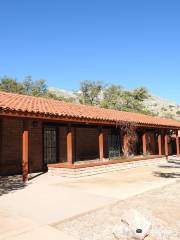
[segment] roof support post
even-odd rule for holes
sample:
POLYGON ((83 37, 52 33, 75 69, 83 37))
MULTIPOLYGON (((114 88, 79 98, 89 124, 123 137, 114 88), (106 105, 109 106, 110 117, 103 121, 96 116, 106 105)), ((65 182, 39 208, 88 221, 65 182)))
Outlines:
POLYGON ((164 138, 165 140, 165 154, 167 160, 168 158, 169 153, 168 146, 168 135, 166 131, 164 138))
POLYGON ((26 182, 28 181, 29 164, 29 122, 28 120, 24 120, 23 122, 23 126, 22 141, 22 173, 23 181, 26 182))
POLYGON ((72 129, 71 125, 69 125, 67 131, 67 137, 66 135, 67 143, 67 163, 70 165, 74 164, 73 163, 73 148, 72 150, 73 146, 73 138, 72 129))
POLYGON ((102 128, 101 126, 98 130, 98 134, 99 148, 99 159, 102 160, 103 160, 104 156, 104 137, 102 129, 102 128))
POLYGON ((179 141, 178 130, 176 130, 176 152, 178 156, 180 154, 180 150, 179 141))
POLYGON ((159 156, 162 156, 162 137, 161 133, 158 133, 158 150, 159 156))
MULTIPOLYGON (((3 127, 2 129, 3 125, 2 127, 3 121, 2 117, 0 120, 0 167, 1 169, 1 165, 2 161, 1 163, 2 159, 2 147, 3 133, 2 131, 3 127)), ((0 168, 0 174, 1 172, 2 168, 1 170, 0 168)))
POLYGON ((147 134, 145 131, 142 136, 143 152, 143 155, 146 155, 147 153, 147 134))

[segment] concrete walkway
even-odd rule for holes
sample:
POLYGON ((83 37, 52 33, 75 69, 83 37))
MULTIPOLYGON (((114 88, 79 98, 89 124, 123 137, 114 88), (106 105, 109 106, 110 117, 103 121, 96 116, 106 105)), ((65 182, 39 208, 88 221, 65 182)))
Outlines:
MULTIPOLYGON (((163 186, 176 181, 174 176, 180 176, 180 165, 173 163, 168 164, 163 161, 159 166, 151 166, 129 169, 87 177, 76 179, 66 179, 56 176, 51 176, 47 174, 42 175, 30 181, 28 185, 25 188, 21 188, 2 195, 0 198, 0 239, 12 240, 21 239, 39 239, 49 239, 53 240, 57 239, 72 240, 70 237, 65 235, 53 227, 53 224, 98 208, 111 204, 115 202, 146 191, 163 186)), ((175 159, 176 161, 180 161, 180 159, 175 159)))

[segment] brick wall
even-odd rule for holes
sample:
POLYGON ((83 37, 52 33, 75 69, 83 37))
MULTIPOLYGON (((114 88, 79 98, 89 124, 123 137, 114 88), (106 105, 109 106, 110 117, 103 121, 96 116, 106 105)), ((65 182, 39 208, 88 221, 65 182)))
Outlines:
POLYGON ((58 128, 58 132, 59 140, 58 145, 59 149, 58 150, 59 162, 66 162, 67 160, 67 142, 66 138, 67 132, 67 127, 62 126, 58 128))
POLYGON ((29 130, 30 130, 29 141, 29 168, 30 172, 35 172, 42 171, 43 167, 43 133, 42 122, 38 122, 37 127, 36 125, 34 126, 32 125, 32 121, 30 121, 30 125, 29 130))
POLYGON ((2 175, 6 174, 10 174, 14 173, 14 174, 22 172, 21 171, 21 162, 22 142, 22 130, 23 128, 22 121, 18 119, 3 118, 1 122, 1 142, 0 167, 0 172, 2 175))
POLYGON ((79 160, 86 160, 95 159, 99 157, 99 153, 98 138, 98 129, 96 128, 76 128, 75 132, 76 138, 76 159, 79 160))
MULTIPOLYGON (((21 174, 22 154, 22 141, 23 123, 22 119, 4 118, 1 120, 0 137, 0 175, 21 174)), ((43 149, 42 140, 43 142, 42 135, 42 125, 40 121, 36 127, 32 127, 32 122, 30 122, 29 148, 29 166, 30 172, 43 171, 43 155, 42 153, 43 149)))

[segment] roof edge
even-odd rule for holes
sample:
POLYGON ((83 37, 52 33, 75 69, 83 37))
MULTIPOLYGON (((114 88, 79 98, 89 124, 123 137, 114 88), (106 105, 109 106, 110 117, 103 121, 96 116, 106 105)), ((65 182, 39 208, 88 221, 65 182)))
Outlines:
POLYGON ((91 124, 104 125, 109 125, 118 126, 124 123, 125 122, 132 124, 137 127, 156 128, 161 128, 165 129, 169 128, 178 129, 180 130, 180 125, 179 127, 175 125, 168 125, 152 124, 140 123, 131 121, 127 121, 123 120, 124 121, 116 120, 112 121, 108 120, 97 119, 87 118, 82 118, 66 116, 62 116, 50 114, 30 112, 26 111, 28 112, 13 110, 6 110, 0 109, 0 117, 11 117, 27 119, 32 119, 32 120, 36 119, 44 121, 63 122, 72 123, 76 122, 77 123, 91 124))

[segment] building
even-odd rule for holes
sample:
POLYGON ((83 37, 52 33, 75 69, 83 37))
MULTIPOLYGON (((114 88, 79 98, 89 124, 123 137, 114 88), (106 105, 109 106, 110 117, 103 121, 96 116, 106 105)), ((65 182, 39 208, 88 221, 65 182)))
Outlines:
POLYGON ((84 105, 68 103, 61 101, 4 92, 0 92, 0 175, 18 174, 22 173, 24 180, 27 180, 28 174, 30 172, 46 171, 48 168, 55 167, 67 168, 93 166, 127 161, 136 160, 166 156, 173 154, 179 154, 179 141, 178 130, 180 130, 180 122, 170 119, 166 119, 134 113, 124 112, 84 105))

